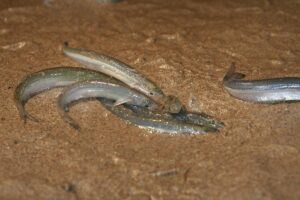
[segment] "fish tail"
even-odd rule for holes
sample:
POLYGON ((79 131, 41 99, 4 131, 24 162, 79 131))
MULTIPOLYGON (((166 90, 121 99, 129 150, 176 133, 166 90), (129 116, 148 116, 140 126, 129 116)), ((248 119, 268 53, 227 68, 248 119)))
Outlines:
POLYGON ((20 118, 24 121, 24 125, 25 124, 27 123, 27 119, 31 119, 29 120, 36 122, 37 122, 41 121, 31 115, 26 111, 24 106, 21 102, 17 102, 17 110, 18 108, 20 118))

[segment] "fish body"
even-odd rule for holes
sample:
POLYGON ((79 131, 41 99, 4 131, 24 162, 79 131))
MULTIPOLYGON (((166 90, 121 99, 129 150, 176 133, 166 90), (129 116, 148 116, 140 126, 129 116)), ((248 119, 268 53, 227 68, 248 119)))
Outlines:
POLYGON ((95 98, 103 98, 113 100, 116 107, 122 104, 127 104, 150 108, 157 106, 157 104, 147 97, 129 88, 116 84, 100 81, 85 81, 83 82, 75 83, 65 89, 61 94, 58 99, 58 106, 65 121, 67 122, 75 128, 79 130, 79 126, 67 113, 70 105, 77 101, 81 100, 85 100, 95 98))
POLYGON ((241 100, 253 102, 264 103, 276 103, 292 101, 300 101, 300 77, 288 77, 268 79, 256 80, 241 80, 246 76, 235 72, 235 67, 233 63, 223 80, 223 84, 228 93, 237 98, 241 100))
POLYGON ((180 101, 176 98, 172 96, 166 96, 160 88, 154 83, 150 80, 143 76, 134 69, 126 64, 116 59, 106 55, 97 53, 89 50, 72 48, 65 45, 63 49, 64 54, 77 61, 82 64, 88 68, 101 72, 117 79, 121 81, 132 88, 148 96, 159 104, 164 108, 166 112, 177 113, 181 110, 181 105, 180 101))
POLYGON ((205 126, 217 129, 222 128, 224 127, 224 123, 211 117, 204 113, 189 112, 184 110, 181 111, 181 112, 174 114, 169 114, 175 119, 181 121, 185 123, 189 123, 196 124, 201 126, 205 126))
POLYGON ((113 77, 123 82, 129 86, 139 91, 152 98, 158 98, 165 97, 163 93, 158 86, 157 86, 151 81, 140 74, 135 70, 126 64, 116 59, 106 55, 96 53, 96 52, 84 49, 77 49, 65 46, 63 50, 66 55, 75 60, 81 63, 87 67, 94 70, 99 71, 103 73, 113 77))
POLYGON ((151 116, 151 117, 168 119, 177 121, 183 123, 193 124, 203 126, 210 127, 216 129, 222 128, 224 127, 224 123, 211 117, 204 113, 189 112, 189 111, 183 109, 178 113, 162 113, 152 112, 146 108, 132 105, 130 106, 126 106, 131 110, 137 114, 140 115, 151 116))
POLYGON ((104 99, 98 99, 106 108, 114 114, 126 121, 134 125, 147 130, 156 132, 176 135, 177 134, 204 134, 210 132, 215 132, 219 131, 216 128, 205 126, 198 125, 190 123, 186 123, 178 120, 167 117, 163 114, 152 115, 151 111, 148 110, 148 114, 144 111, 140 113, 138 110, 131 110, 138 107, 132 106, 127 107, 123 105, 115 107, 111 101, 104 99))
MULTIPOLYGON (((64 87, 74 84, 75 85, 69 87, 75 87, 84 83, 86 84, 97 83, 91 91, 88 86, 81 88, 82 94, 86 93, 95 97, 102 96, 101 101, 107 109, 126 121, 142 128, 154 131, 175 134, 197 134, 209 132, 216 132, 217 128, 203 121, 207 117, 203 116, 195 117, 195 119, 190 120, 187 114, 183 115, 180 112, 175 118, 172 114, 164 113, 155 113, 145 107, 157 106, 155 103, 145 96, 135 91, 125 87, 121 82, 101 73, 87 69, 68 67, 57 67, 39 71, 27 76, 17 87, 15 93, 15 100, 21 117, 25 122, 27 118, 36 121, 38 121, 26 112, 25 107, 26 102, 32 97, 38 94, 53 88, 64 87), (116 106, 116 102, 123 104, 125 104, 116 106), (99 90, 101 95, 98 94, 99 90)), ((73 119, 65 115, 65 101, 64 103, 61 110, 65 120, 71 124, 75 128, 80 128, 73 119)), ((71 99, 79 97, 79 93, 75 92, 71 99)), ((80 97, 84 99, 86 95, 80 97)), ((71 102, 70 99, 66 102, 71 102)))
POLYGON ((66 67, 55 67, 57 68, 52 68, 36 72, 27 76, 17 87, 15 91, 15 99, 17 107, 19 111, 20 116, 24 121, 28 118, 34 121, 38 120, 28 114, 25 109, 25 105, 28 100, 32 97, 38 94, 53 88, 63 87, 79 81, 94 80, 100 80, 110 82, 114 82, 113 79, 103 74, 90 70, 80 68, 66 67))

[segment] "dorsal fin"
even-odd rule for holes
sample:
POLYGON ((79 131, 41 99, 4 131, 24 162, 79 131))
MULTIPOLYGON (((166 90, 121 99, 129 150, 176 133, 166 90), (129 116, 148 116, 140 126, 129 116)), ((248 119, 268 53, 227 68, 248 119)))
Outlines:
POLYGON ((236 72, 237 73, 232 74, 231 79, 243 79, 246 75, 245 74, 236 72))
POLYGON ((237 79, 243 79, 245 76, 245 74, 235 72, 236 66, 235 67, 235 62, 232 62, 232 63, 229 68, 223 79, 223 81, 225 81, 237 79))

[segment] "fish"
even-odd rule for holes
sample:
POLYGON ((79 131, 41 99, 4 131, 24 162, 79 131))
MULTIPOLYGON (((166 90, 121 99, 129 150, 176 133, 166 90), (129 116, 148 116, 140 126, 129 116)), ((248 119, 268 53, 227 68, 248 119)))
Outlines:
POLYGON ((43 92, 54 88, 63 87, 79 81, 96 80, 100 80, 110 82, 116 82, 110 77, 95 71, 81 68, 78 68, 63 66, 60 67, 50 68, 33 73, 25 77, 21 82, 16 88, 15 92, 14 97, 16 104, 16 106, 19 112, 20 118, 26 123, 27 119, 37 122, 38 120, 27 112, 25 108, 25 104, 27 103, 29 99, 38 94, 43 92))
POLYGON ((185 135, 203 134, 210 133, 217 133, 218 129, 212 127, 193 124, 191 123, 187 123, 174 119, 169 118, 162 114, 157 114, 153 116, 150 110, 145 110, 146 112, 139 113, 138 111, 133 112, 132 108, 137 108, 137 106, 124 105, 118 106, 113 106, 113 102, 107 99, 101 98, 97 98, 102 104, 107 109, 114 114, 127 122, 140 128, 145 129, 150 132, 163 133, 165 134, 176 135, 180 134, 185 135), (148 111, 148 115, 147 112, 148 111))
POLYGON ((117 59, 106 55, 95 52, 90 50, 84 49, 71 48, 66 44, 63 48, 64 54, 76 61, 82 64, 86 67, 100 72, 113 77, 116 79, 121 81, 130 87, 148 96, 159 104, 160 104, 162 109, 166 112, 174 113, 178 113, 181 109, 181 103, 176 97, 172 96, 166 96, 160 88, 153 82, 144 76, 139 73, 134 69, 128 65, 117 59))
MULTIPOLYGON (((104 85, 116 86, 116 88, 124 86, 121 82, 99 72, 87 69, 62 66, 60 67, 51 68, 39 71, 26 76, 16 88, 14 96, 20 117, 26 123, 27 118, 35 122, 39 121, 25 110, 25 105, 28 100, 36 95, 53 88, 70 86, 72 84, 81 84, 81 82, 97 82, 102 81, 104 85)), ((202 118, 195 117, 197 120, 187 120, 186 117, 174 117, 170 114, 165 113, 160 114, 153 112, 147 108, 147 105, 152 106, 156 106, 155 102, 149 102, 141 97, 141 101, 133 102, 129 103, 129 99, 125 98, 120 98, 120 101, 114 101, 111 106, 107 104, 108 108, 114 111, 114 113, 124 119, 133 123, 138 126, 156 131, 172 133, 185 133, 189 134, 209 132, 216 132, 218 128, 211 126, 206 127, 207 124, 193 123, 202 118), (121 106, 122 108, 118 109, 116 108, 121 106), (128 108, 124 107, 128 105, 128 108), (141 110, 145 110, 142 113, 141 110), (143 118, 140 120, 137 118, 143 118)), ((130 98, 141 95, 136 91, 132 90, 134 94, 130 98)), ((134 100, 140 99, 138 97, 134 100)), ((105 97, 114 98, 109 96, 105 97)))
POLYGON ((193 112, 189 112, 185 110, 183 110, 178 113, 174 114, 171 114, 174 119, 179 120, 186 123, 191 123, 203 126, 206 126, 218 129, 222 128, 226 125, 224 123, 202 112, 201 113, 193 112))
POLYGON ((59 95, 58 100, 58 107, 62 116, 64 120, 68 123, 74 128, 78 130, 81 129, 77 122, 70 117, 67 113, 71 105, 80 100, 87 100, 97 98, 104 98, 114 100, 114 106, 118 106, 122 104, 128 104, 137 106, 144 107, 151 110, 152 107, 156 107, 157 105, 156 103, 146 96, 137 92, 132 89, 123 86, 118 84, 110 83, 97 80, 98 81, 84 81, 73 84, 65 88, 63 92, 59 95))
MULTIPOLYGON (((128 109, 124 109, 123 114, 129 110, 129 109, 141 118, 145 118, 145 116, 151 117, 157 120, 161 119, 170 121, 174 123, 185 124, 183 123, 198 125, 212 128, 214 130, 224 126, 221 122, 219 122, 202 113, 190 113, 186 111, 182 111, 178 114, 162 113, 153 112, 149 107, 157 106, 157 104, 150 99, 134 90, 115 84, 99 81, 82 81, 84 82, 75 83, 71 85, 66 87, 63 92, 59 95, 58 102, 58 107, 61 115, 65 122, 72 126, 75 130, 80 130, 79 124, 72 118, 68 114, 69 109, 71 105, 80 100, 86 100, 102 98, 114 100, 114 106, 123 104, 128 106, 128 109)), ((121 115, 121 117, 125 115, 121 115)))
POLYGON ((232 63, 228 71, 223 79, 223 85, 225 89, 232 96, 238 99, 245 101, 257 103, 273 103, 292 102, 300 100, 300 77, 285 77, 268 79, 254 80, 242 80, 245 76, 245 74, 235 72, 236 66, 235 68, 235 63, 232 63))
POLYGON ((166 119, 176 120, 183 123, 195 124, 196 125, 205 126, 217 129, 223 128, 225 125, 224 123, 204 113, 191 112, 186 110, 187 109, 183 109, 178 113, 161 113, 153 112, 143 107, 132 105, 127 105, 128 108, 132 111, 140 115, 143 115, 166 119))

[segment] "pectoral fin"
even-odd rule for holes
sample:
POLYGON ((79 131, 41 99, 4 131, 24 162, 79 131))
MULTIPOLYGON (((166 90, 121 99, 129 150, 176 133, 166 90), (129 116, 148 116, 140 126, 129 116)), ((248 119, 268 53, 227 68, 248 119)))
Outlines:
POLYGON ((121 98, 123 99, 119 99, 112 105, 115 106, 122 105, 122 104, 130 102, 132 100, 129 98, 121 98))

